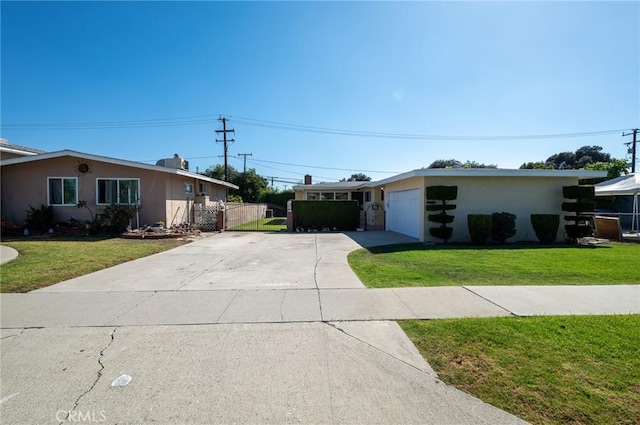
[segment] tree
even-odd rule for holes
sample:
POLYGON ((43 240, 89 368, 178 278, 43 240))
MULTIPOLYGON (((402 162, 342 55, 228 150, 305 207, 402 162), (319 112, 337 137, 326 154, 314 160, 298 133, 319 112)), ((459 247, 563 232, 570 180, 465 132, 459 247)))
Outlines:
POLYGON ((368 176, 362 173, 358 173, 356 174, 352 174, 348 179, 342 178, 344 179, 339 180, 340 182, 351 181, 371 181, 371 177, 368 176))
POLYGON ((498 165, 493 164, 489 164, 479 163, 475 161, 471 161, 467 160, 463 165, 462 163, 462 168, 478 168, 487 169, 485 168, 496 169, 498 165))
POLYGON ((528 162, 523 164, 518 168, 523 169, 554 169, 554 164, 552 163, 539 161, 537 162, 528 162))
POLYGON ((494 169, 498 166, 494 164, 489 164, 479 163, 475 161, 470 161, 468 160, 464 163, 454 159, 450 159, 446 160, 443 159, 435 161, 428 166, 429 169, 448 168, 490 168, 494 169))
POLYGON ((442 159, 434 161, 427 168, 431 169, 450 168, 459 168, 463 165, 460 161, 453 159, 446 160, 442 159))
MULTIPOLYGON (((228 182, 239 186, 239 189, 230 189, 229 194, 239 196, 243 202, 257 202, 261 200, 268 188, 268 180, 258 175, 254 169, 250 169, 245 172, 240 172, 231 166, 228 166, 228 172, 229 178, 228 182)), ((224 181, 224 165, 217 164, 215 166, 207 168, 203 174, 209 177, 224 181)))
POLYGON ((597 146, 582 146, 574 152, 562 152, 549 157, 546 162, 554 164, 554 168, 559 169, 583 169, 589 164, 597 162, 610 162, 611 158, 610 154, 602 152, 603 147, 597 146))
POLYGON ((585 166, 585 169, 592 170, 607 171, 607 178, 608 180, 616 178, 628 174, 628 165, 626 159, 617 159, 613 158, 608 162, 602 162, 602 161, 590 163, 585 166))

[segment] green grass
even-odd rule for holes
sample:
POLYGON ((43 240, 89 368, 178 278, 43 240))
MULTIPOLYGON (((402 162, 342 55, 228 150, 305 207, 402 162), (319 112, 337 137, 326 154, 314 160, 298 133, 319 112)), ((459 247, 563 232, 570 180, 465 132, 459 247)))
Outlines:
POLYGON ((0 266, 0 292, 25 292, 47 286, 121 263, 129 261, 173 248, 185 244, 186 240, 169 239, 147 240, 136 240, 115 238, 61 237, 53 239, 33 239, 19 240, 8 242, 3 240, 2 244, 16 249, 19 253, 19 257, 15 260, 0 266))
POLYGON ((557 245, 545 247, 534 245, 509 245, 501 247, 441 246, 430 246, 422 244, 391 245, 353 251, 348 257, 349 265, 367 287, 394 287, 472 285, 568 285, 591 284, 640 284, 640 269, 637 262, 640 257, 640 244, 621 243, 594 247, 557 245))
POLYGON ((236 226, 232 227, 226 230, 235 231, 277 231, 286 230, 286 218, 265 218, 249 222, 236 226))
POLYGON ((637 352, 640 342, 640 315, 624 316, 590 316, 469 319, 401 322, 401 326, 443 381, 534 424, 640 424, 640 357, 637 352))

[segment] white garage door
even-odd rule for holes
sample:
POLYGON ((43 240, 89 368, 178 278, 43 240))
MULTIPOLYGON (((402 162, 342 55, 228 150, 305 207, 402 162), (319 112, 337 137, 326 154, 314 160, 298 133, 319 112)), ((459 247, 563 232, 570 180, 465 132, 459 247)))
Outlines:
POLYGON ((417 238, 420 238, 420 222, 419 224, 421 210, 420 203, 420 196, 419 189, 413 189, 411 190, 397 191, 387 193, 388 199, 388 205, 386 213, 386 229, 417 238))

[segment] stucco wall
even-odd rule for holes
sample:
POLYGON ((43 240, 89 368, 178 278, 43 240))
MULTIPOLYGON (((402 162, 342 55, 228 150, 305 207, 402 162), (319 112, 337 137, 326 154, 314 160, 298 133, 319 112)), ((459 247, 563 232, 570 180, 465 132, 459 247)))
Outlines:
MULTIPOLYGON (((12 225, 15 220, 21 226, 26 218, 26 210, 30 204, 37 208, 48 203, 47 194, 47 177, 78 177, 78 200, 87 202, 89 208, 95 213, 102 209, 103 205, 96 205, 96 181, 100 178, 117 178, 140 179, 140 225, 150 224, 161 220, 169 225, 176 216, 176 223, 189 222, 186 214, 193 205, 192 201, 198 188, 196 179, 162 172, 123 166, 104 162, 80 160, 74 157, 62 157, 31 162, 2 166, 2 183, 1 187, 2 203, 2 216, 12 225), (83 174, 78 172, 78 165, 81 161, 90 165, 90 171, 83 174), (184 183, 194 184, 194 193, 186 194, 184 190, 184 183)), ((74 206, 53 206, 55 221, 65 222, 72 218, 82 221, 90 220, 90 212, 85 208, 78 209, 74 206)), ((226 200, 226 192, 225 188, 210 184, 209 189, 213 196, 226 200)))
MULTIPOLYGON (((456 204, 458 208, 448 213, 455 216, 455 221, 450 225, 453 229, 452 241, 463 242, 470 242, 467 223, 467 214, 490 214, 494 212, 508 212, 516 215, 516 235, 508 241, 537 241, 536 237, 530 222, 530 213, 558 214, 561 218, 558 234, 558 241, 563 237, 563 225, 561 205, 563 201, 562 186, 578 184, 578 179, 570 177, 450 177, 427 177, 424 186, 439 185, 458 185, 458 199, 451 202, 456 204)), ((427 221, 424 230, 424 241, 442 242, 429 234, 428 228, 437 225, 427 221)))

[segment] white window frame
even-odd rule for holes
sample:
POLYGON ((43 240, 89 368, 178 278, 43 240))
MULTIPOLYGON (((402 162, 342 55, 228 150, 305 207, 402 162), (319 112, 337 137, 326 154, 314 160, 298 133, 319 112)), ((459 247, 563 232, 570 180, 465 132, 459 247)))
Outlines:
POLYGON ((120 205, 140 205, 140 179, 138 178, 108 177, 103 178, 96 178, 96 205, 113 205, 111 204, 120 205), (137 192, 136 202, 132 203, 108 202, 99 202, 100 193, 99 189, 100 181, 113 181, 113 180, 117 181, 117 192, 119 195, 120 189, 120 181, 137 181, 137 192))
POLYGON ((191 183, 185 183, 184 186, 185 194, 193 194, 194 192, 194 185, 191 183))
POLYGON ((62 177, 54 176, 52 177, 47 177, 47 206, 66 207, 71 206, 76 207, 78 203, 78 177, 62 177), (61 180, 62 198, 62 203, 52 203, 51 201, 50 184, 51 180, 61 180), (65 203, 64 182, 66 180, 70 180, 74 181, 75 191, 74 203, 65 203))

